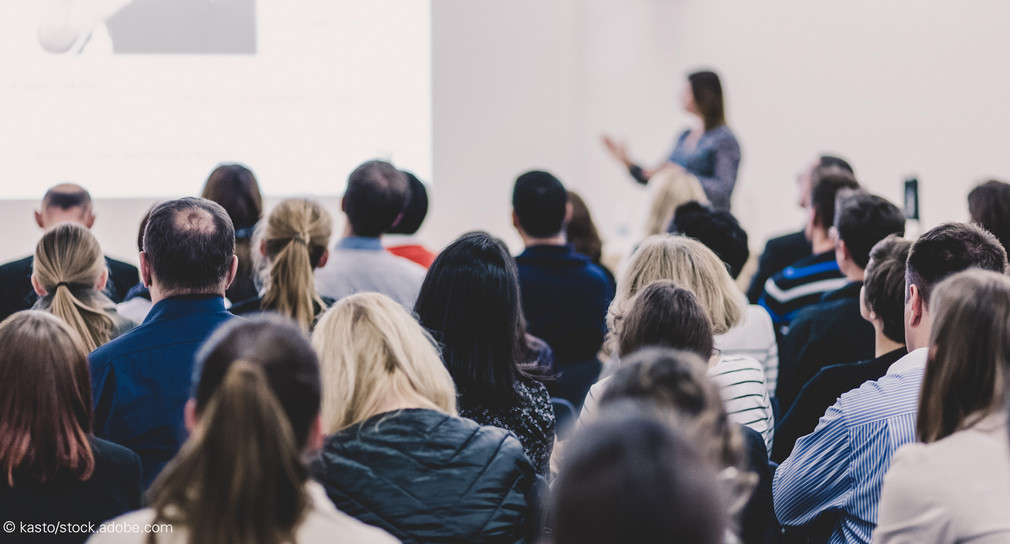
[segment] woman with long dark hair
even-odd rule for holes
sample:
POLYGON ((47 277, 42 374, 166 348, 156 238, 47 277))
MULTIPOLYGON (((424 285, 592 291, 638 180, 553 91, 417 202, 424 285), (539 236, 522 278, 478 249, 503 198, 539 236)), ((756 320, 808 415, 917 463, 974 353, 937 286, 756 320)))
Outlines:
POLYGON ((243 301, 257 296, 251 252, 251 241, 255 225, 261 219, 263 211, 262 198, 256 177, 251 170, 241 164, 222 164, 213 170, 204 185, 201 197, 217 202, 227 211, 234 225, 236 240, 236 255, 240 259, 235 279, 226 291, 226 297, 233 302, 243 301))
POLYGON ((625 145, 605 136, 604 141, 608 150, 614 157, 628 168, 629 172, 638 182, 646 184, 653 175, 661 171, 676 170, 687 172, 696 178, 713 207, 728 211, 741 157, 740 147, 733 133, 726 123, 722 85, 718 75, 710 71, 699 71, 689 75, 682 97, 683 108, 698 119, 697 125, 681 133, 672 152, 666 161, 652 170, 645 170, 630 159, 625 145))
POLYGON ((419 321, 441 345, 443 360, 457 387, 459 414, 482 424, 504 428, 516 434, 530 460, 541 475, 547 475, 555 433, 555 420, 548 393, 544 385, 523 371, 530 362, 523 325, 517 273, 514 262, 503 242, 482 231, 463 235, 443 250, 430 267, 421 288, 415 308, 419 321))

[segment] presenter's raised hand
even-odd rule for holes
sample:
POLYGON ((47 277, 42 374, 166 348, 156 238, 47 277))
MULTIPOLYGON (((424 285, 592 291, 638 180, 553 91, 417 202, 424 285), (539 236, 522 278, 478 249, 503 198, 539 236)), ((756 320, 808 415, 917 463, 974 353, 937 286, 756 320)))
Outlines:
POLYGON ((632 166, 633 164, 628 155, 626 146, 623 142, 619 142, 615 140, 608 135, 602 135, 603 142, 609 153, 616 159, 628 167, 632 166))

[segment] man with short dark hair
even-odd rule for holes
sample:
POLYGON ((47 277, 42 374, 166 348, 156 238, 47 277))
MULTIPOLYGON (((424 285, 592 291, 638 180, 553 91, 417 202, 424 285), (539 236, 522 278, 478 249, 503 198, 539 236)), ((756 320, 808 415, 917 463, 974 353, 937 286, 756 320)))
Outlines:
POLYGON ((597 379, 601 366, 597 356, 606 334, 605 317, 616 288, 603 270, 566 243, 565 226, 572 213, 566 190, 559 180, 548 172, 530 171, 518 177, 513 194, 513 223, 527 248, 516 258, 523 306, 529 333, 546 341, 555 353, 556 370, 561 374, 552 395, 568 400, 579 410, 590 387, 597 379))
MULTIPOLYGON (((73 222, 81 224, 90 229, 95 221, 91 197, 88 191, 78 185, 66 183, 52 187, 46 193, 42 201, 40 209, 34 212, 35 223, 44 230, 62 222, 73 222)), ((31 308, 39 298, 30 282, 33 266, 33 256, 29 256, 0 266, 0 321, 15 312, 31 308)), ((120 302, 131 288, 139 282, 139 275, 136 267, 127 263, 106 257, 106 263, 109 273, 104 292, 113 302, 120 302)))
POLYGON ((789 325, 796 312, 809 305, 818 302, 823 294, 839 289, 847 283, 835 260, 834 244, 829 235, 835 216, 835 202, 837 194, 842 190, 859 188, 859 184, 852 175, 838 167, 829 167, 821 172, 817 179, 813 180, 808 203, 808 216, 805 233, 813 249, 813 254, 792 264, 774 275, 765 283, 763 292, 758 303, 768 311, 780 337, 788 332, 789 325))
POLYGON ((437 255, 424 246, 415 236, 420 228, 427 214, 429 203, 427 191, 424 184, 413 173, 406 171, 401 171, 407 178, 409 189, 401 220, 387 231, 385 241, 385 246, 390 253, 399 257, 405 258, 426 268, 430 267, 437 255))
POLYGON ((97 349, 89 356, 94 404, 94 427, 96 435, 127 447, 140 455, 143 465, 144 486, 148 486, 180 448, 187 436, 182 412, 189 397, 195 354, 216 327, 234 317, 224 308, 224 293, 237 271, 234 228, 226 211, 219 204, 200 198, 184 198, 163 203, 152 210, 145 229, 140 259, 142 280, 150 290, 153 307, 139 327, 97 349))
POLYGON ((400 219, 408 193, 408 183, 405 175, 388 162, 374 160, 363 163, 350 174, 341 206, 347 218, 343 237, 332 250, 326 267, 317 269, 316 278, 319 293, 338 300, 359 292, 378 292, 386 295, 411 311, 415 302, 426 272, 423 266, 389 253, 383 248, 380 237, 400 219))
POLYGON ((835 260, 847 283, 839 289, 824 294, 819 303, 808 306, 797 312, 787 333, 780 344, 779 361, 779 377, 776 393, 782 412, 787 411, 801 388, 824 366, 871 359, 874 352, 874 330, 872 325, 861 317, 859 298, 871 249, 879 241, 892 234, 904 235, 905 217, 896 206, 882 197, 857 192, 838 196, 834 226, 829 233, 834 245, 835 260))
POLYGON ((928 353, 932 311, 929 307, 929 298, 934 287, 944 279, 960 271, 973 268, 1006 273, 1007 254, 995 236, 974 225, 948 222, 925 233, 912 245, 906 266, 904 325, 908 354, 890 366, 885 376, 846 393, 823 415, 814 432, 798 440, 791 454, 775 471, 773 487, 776 516, 784 526, 809 526, 815 523, 830 532, 830 542, 869 542, 876 522, 883 477, 894 453, 901 445, 914 442, 919 396, 928 353))

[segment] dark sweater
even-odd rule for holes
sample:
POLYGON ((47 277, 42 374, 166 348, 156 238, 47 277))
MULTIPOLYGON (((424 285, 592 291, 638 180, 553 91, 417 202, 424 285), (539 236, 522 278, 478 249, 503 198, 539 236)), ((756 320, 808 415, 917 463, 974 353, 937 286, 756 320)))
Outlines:
POLYGON ((768 240, 758 262, 758 268, 750 283, 747 293, 748 299, 751 304, 757 304, 764 289, 766 281, 776 273, 784 269, 788 266, 812 254, 812 248, 803 231, 800 231, 768 240))

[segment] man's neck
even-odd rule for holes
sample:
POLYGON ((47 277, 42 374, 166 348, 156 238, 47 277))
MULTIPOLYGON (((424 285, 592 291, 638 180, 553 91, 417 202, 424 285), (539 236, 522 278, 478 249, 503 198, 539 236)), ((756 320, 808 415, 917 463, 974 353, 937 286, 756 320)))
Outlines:
POLYGON ((554 237, 546 237, 542 238, 526 236, 522 236, 525 247, 544 245, 561 246, 566 245, 567 241, 564 232, 554 237))
POLYGON ((816 228, 812 230, 811 237, 811 245, 813 254, 820 254, 834 249, 834 244, 828 235, 827 232, 820 228, 816 228))
POLYGON ((175 297, 186 296, 218 296, 224 298, 225 294, 224 290, 190 291, 192 290, 175 290, 165 291, 159 288, 156 284, 152 284, 149 288, 152 304, 156 304, 162 300, 175 297))
POLYGON ((875 357, 879 357, 898 349, 906 346, 889 338, 883 333, 882 327, 875 326, 875 357))

